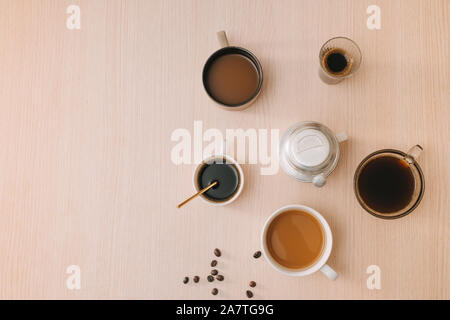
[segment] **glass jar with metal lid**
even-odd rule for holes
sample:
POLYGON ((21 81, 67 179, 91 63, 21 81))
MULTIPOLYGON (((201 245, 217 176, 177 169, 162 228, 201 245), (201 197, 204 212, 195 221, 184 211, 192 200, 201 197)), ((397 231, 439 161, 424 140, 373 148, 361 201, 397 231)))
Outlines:
POLYGON ((280 165, 287 174, 302 182, 311 182, 317 187, 321 187, 325 185, 327 176, 334 170, 338 162, 340 154, 339 143, 348 139, 347 134, 343 133, 335 134, 326 126, 317 122, 312 122, 300 122, 290 127, 281 139, 279 152, 280 160, 280 165))

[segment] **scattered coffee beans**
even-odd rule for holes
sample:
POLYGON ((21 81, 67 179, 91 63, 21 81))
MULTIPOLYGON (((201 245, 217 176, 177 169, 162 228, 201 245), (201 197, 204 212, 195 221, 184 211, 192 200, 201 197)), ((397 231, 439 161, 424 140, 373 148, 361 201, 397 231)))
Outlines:
MULTIPOLYGON (((218 264, 218 260, 213 259, 210 264, 212 268, 209 275, 206 276, 207 281, 211 283, 215 280, 219 281, 223 281, 224 280, 224 276, 220 274, 219 275, 219 270, 215 268, 218 264)), ((221 257, 222 254, 220 249, 216 248, 215 248, 213 252, 216 257, 221 257)), ((195 275, 192 279, 194 283, 199 283, 200 281, 200 277, 195 275)), ((211 292, 212 295, 218 295, 219 291, 219 289, 217 288, 213 288, 211 292)), ((183 283, 186 284, 191 280, 187 276, 183 278, 183 283)), ((253 293, 251 291, 247 291, 247 296, 250 297, 248 298, 253 297, 253 293)))
POLYGON ((256 251, 253 256, 256 260, 258 258, 261 257, 261 251, 256 251))
POLYGON ((250 281, 249 286, 253 288, 256 286, 256 282, 254 281, 250 281))
POLYGON ((246 294, 248 298, 252 298, 253 296, 253 295, 252 291, 248 290, 247 289, 246 294))

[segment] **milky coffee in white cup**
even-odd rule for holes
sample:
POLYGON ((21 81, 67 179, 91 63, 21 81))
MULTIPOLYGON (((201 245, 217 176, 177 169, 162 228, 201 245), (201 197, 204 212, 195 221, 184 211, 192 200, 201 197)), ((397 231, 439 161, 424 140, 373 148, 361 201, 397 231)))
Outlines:
POLYGON ((326 264, 331 252, 332 246, 332 234, 328 224, 321 214, 313 209, 303 205, 288 205, 277 210, 268 218, 264 226, 261 239, 263 252, 266 259, 273 268, 282 273, 292 276, 304 276, 309 275, 319 270, 332 280, 336 279, 338 275, 331 267, 326 264))

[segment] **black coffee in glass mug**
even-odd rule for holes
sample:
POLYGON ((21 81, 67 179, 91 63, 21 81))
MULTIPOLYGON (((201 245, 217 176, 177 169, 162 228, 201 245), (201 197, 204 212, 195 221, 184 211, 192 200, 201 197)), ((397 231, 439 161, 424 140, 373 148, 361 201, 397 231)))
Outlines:
POLYGON ((373 153, 365 158, 360 164, 355 172, 354 185, 356 197, 363 208, 374 216, 387 219, 392 219, 401 217, 408 214, 416 208, 423 196, 425 183, 422 171, 416 160, 422 151, 422 146, 416 145, 406 153, 397 150, 389 149, 381 150, 373 153))
POLYGON ((396 158, 391 156, 385 156, 376 158, 363 167, 359 175, 358 184, 359 193, 363 201, 370 207, 376 211, 382 213, 391 213, 396 212, 406 207, 410 202, 413 196, 415 185, 414 177, 409 165, 405 160, 396 158))

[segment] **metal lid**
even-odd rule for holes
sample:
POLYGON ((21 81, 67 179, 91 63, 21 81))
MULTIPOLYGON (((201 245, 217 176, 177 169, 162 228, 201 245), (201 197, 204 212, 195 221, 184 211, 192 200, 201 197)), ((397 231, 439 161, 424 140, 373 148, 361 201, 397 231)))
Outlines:
POLYGON ((347 139, 342 134, 342 139, 338 140, 338 138, 328 127, 316 122, 300 122, 290 127, 283 136, 280 143, 280 165, 286 173, 298 180, 305 182, 310 182, 319 187, 324 185, 326 181, 326 177, 331 173, 336 166, 339 158, 339 142, 347 139))

